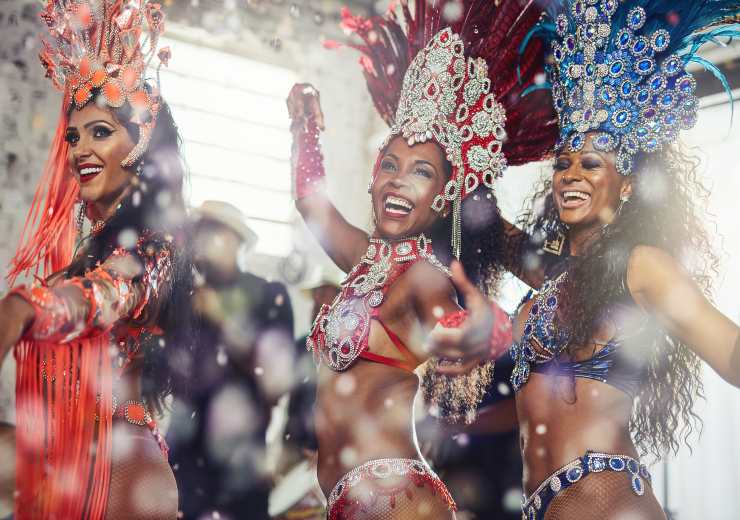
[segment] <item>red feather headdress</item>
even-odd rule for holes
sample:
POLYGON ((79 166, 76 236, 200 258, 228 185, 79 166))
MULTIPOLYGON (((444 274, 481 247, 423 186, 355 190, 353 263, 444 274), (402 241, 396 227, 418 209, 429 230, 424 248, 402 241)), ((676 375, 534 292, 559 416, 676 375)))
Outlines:
MULTIPOLYGON (((433 209, 441 212, 449 203, 453 203, 453 249, 459 254, 460 202, 482 184, 490 188, 507 165, 519 165, 542 159, 552 150, 558 134, 557 120, 548 90, 536 88, 545 83, 543 42, 528 35, 541 18, 542 10, 534 1, 508 0, 415 0, 413 15, 406 0, 399 3, 406 30, 396 16, 397 5, 394 1, 384 17, 353 17, 346 7, 342 13, 342 27, 362 38, 363 44, 349 45, 362 53, 360 60, 369 91, 378 112, 391 128, 391 136, 401 135, 411 143, 433 140, 443 149, 453 168, 452 176, 434 202, 433 209)), ((340 44, 329 41, 326 46, 333 49, 340 44)))

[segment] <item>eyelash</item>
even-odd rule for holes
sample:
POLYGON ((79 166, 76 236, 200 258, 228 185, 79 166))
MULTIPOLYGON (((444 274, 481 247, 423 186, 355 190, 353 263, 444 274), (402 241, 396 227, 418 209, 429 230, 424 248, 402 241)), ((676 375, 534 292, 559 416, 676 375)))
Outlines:
POLYGON ((113 133, 112 130, 111 130, 106 127, 100 125, 93 127, 92 136, 97 139, 102 139, 108 137, 113 133), (99 134, 102 133, 102 135, 99 134))
MULTIPOLYGON (((112 135, 113 131, 106 127, 101 125, 99 125, 92 128, 92 135, 94 139, 104 139, 112 135)), ((65 134, 65 141, 73 145, 78 143, 80 139, 80 135, 76 132, 69 132, 65 134)))
MULTIPOLYGON (((580 165, 587 170, 591 170, 598 169, 602 165, 597 161, 582 160, 580 165)), ((570 163, 566 162, 556 162, 554 166, 555 170, 560 172, 565 171, 570 167, 570 163)))
MULTIPOLYGON (((396 165, 392 162, 388 160, 381 161, 381 169, 389 171, 397 171, 396 165)), ((427 178, 431 178, 432 174, 428 171, 422 168, 418 168, 415 173, 427 178)))
POLYGON ((386 170, 390 170, 395 171, 395 164, 392 163, 394 162, 387 160, 385 160, 381 162, 381 169, 386 170))

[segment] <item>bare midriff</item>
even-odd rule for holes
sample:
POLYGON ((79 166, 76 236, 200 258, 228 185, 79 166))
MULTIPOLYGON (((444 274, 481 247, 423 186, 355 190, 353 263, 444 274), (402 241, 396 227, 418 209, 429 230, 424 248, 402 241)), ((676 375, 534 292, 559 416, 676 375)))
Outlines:
MULTIPOLYGON (((527 496, 535 491, 540 484, 560 468, 589 451, 626 455, 637 458, 638 454, 630 436, 629 425, 633 403, 632 397, 621 390, 600 381, 557 374, 532 372, 526 384, 516 393, 516 406, 520 432, 520 446, 523 462, 523 487, 527 496)), ((515 335, 517 342, 521 337, 524 321, 533 302, 531 301, 522 307, 515 325, 515 335)), ((575 349, 579 354, 575 359, 581 361, 591 356, 600 348, 593 345, 586 349, 575 349)), ((611 337, 614 332, 610 327, 599 331, 599 337, 611 337)))
POLYGON ((555 471, 575 459, 582 456, 589 450, 607 453, 628 455, 637 459, 637 453, 629 433, 629 423, 632 407, 632 400, 627 394, 602 382, 567 376, 533 373, 526 384, 517 394, 516 400, 520 429, 520 446, 524 463, 523 484, 527 496, 555 471))
POLYGON ((334 486, 348 471, 370 460, 385 458, 420 458, 416 447, 413 425, 413 402, 418 386, 417 375, 390 366, 359 359, 345 372, 335 372, 322 365, 319 371, 318 394, 315 420, 318 445, 318 479, 324 494, 328 496, 334 486))

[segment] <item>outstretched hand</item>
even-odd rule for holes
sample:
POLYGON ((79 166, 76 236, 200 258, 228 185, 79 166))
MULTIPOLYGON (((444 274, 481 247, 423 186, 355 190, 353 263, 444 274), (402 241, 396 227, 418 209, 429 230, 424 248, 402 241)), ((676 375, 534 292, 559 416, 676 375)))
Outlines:
POLYGON ((286 101, 288 109, 289 115, 292 120, 291 130, 295 131, 299 129, 305 130, 308 122, 313 119, 320 130, 324 131, 324 118, 320 103, 320 95, 317 89, 308 83, 297 83, 292 88, 286 101))
POLYGON ((460 328, 447 328, 437 325, 430 334, 428 340, 428 346, 432 355, 440 358, 438 372, 449 375, 460 375, 468 372, 491 355, 491 337, 494 325, 494 315, 491 309, 490 303, 477 287, 468 279, 460 262, 454 261, 451 266, 452 280, 457 289, 459 294, 463 297, 468 311, 468 317, 460 328))

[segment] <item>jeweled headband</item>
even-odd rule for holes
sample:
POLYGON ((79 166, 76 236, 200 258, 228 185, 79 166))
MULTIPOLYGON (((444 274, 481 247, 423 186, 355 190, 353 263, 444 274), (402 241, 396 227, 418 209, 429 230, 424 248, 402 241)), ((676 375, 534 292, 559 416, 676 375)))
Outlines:
POLYGON ((432 207, 435 211, 442 211, 448 203, 467 196, 482 183, 491 190, 495 179, 501 176, 506 166, 506 159, 502 152, 502 146, 506 133, 504 127, 506 119, 505 110, 492 93, 487 64, 483 59, 465 58, 463 39, 448 28, 436 34, 416 56, 406 72, 395 118, 387 141, 400 134, 411 144, 433 140, 442 148, 453 169, 451 178, 446 184, 443 191, 435 197, 432 207))
POLYGON ((583 148, 587 133, 594 132, 593 147, 601 151, 617 151, 616 168, 623 175, 631 175, 638 152, 651 153, 676 140, 680 131, 691 128, 697 121, 698 102, 695 95, 696 79, 685 68, 693 61, 718 72, 712 65, 695 54, 704 43, 739 34, 737 25, 716 26, 738 15, 740 5, 737 1, 655 0, 578 0, 548 2, 548 10, 554 22, 553 63, 549 70, 553 99, 560 123, 559 147, 575 152, 583 148), (712 26, 711 31, 699 32, 712 26))
MULTIPOLYGON (((65 93, 65 100, 79 110, 92 99, 93 89, 98 89, 107 105, 116 108, 128 102, 132 108, 132 122, 138 125, 140 135, 135 147, 122 162, 122 166, 129 167, 135 164, 146 150, 154 128, 160 106, 159 88, 147 87, 144 78, 147 67, 157 51, 157 44, 164 27, 164 16, 158 4, 143 0, 48 0, 41 15, 49 30, 50 39, 42 41, 43 49, 39 57, 55 87, 65 93)), ((161 63, 167 64, 170 55, 168 48, 162 48, 158 54, 161 63)))

